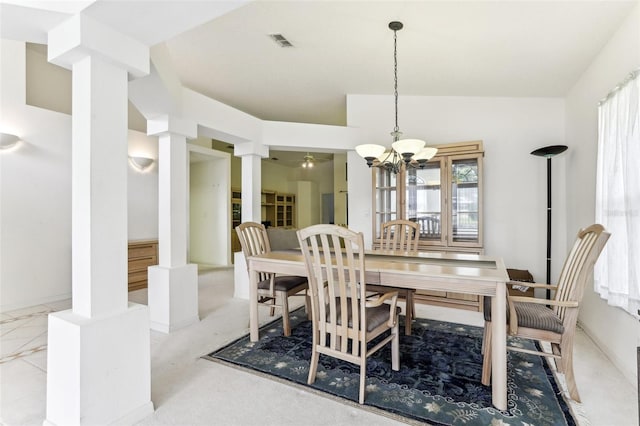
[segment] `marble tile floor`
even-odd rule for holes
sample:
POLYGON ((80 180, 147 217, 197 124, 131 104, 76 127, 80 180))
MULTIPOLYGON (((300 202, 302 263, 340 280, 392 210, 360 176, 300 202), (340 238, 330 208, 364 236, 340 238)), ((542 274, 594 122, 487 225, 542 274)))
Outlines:
MULTIPOLYGON (((204 355, 248 332, 248 301, 233 298, 233 269, 206 269, 199 272, 199 310, 200 322, 170 334, 151 331, 151 365, 152 395, 155 411, 138 425, 179 425, 183 426, 214 425, 400 425, 398 421, 294 387, 279 383, 199 358, 204 355)), ((70 308, 70 299, 0 314, 0 424, 8 426, 19 425, 42 425, 46 415, 46 373, 47 313, 70 308)), ((638 425, 637 391, 632 381, 624 377, 580 329, 576 337, 574 358, 577 380, 583 403, 577 407, 587 419, 581 419, 581 425, 606 426, 638 425)), ((482 314, 423 305, 418 305, 418 316, 482 326, 482 314)), ((147 304, 146 289, 129 293, 130 302, 147 304)), ((266 309, 260 309, 261 324, 271 320, 266 309)), ((302 305, 302 298, 293 304, 302 305)))

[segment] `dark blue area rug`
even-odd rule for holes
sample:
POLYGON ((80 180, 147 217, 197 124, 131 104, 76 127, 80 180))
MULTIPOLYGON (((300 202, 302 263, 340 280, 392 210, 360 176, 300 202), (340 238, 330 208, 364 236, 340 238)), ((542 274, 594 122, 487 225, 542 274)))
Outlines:
MULTIPOLYGON (((414 323, 411 336, 400 335, 400 372, 391 371, 390 345, 380 350, 368 360, 365 406, 414 421, 437 425, 577 425, 553 375, 544 359, 538 356, 516 352, 508 352, 508 411, 500 411, 491 406, 491 387, 481 385, 482 359, 481 350, 483 329, 478 327, 417 318, 414 323)), ((248 335, 204 357, 213 360, 218 360, 324 392, 357 403, 359 384, 359 367, 321 354, 316 381, 310 386, 306 384, 311 353, 311 324, 301 308, 292 314, 292 337, 283 337, 281 319, 262 327, 259 342, 251 343, 248 335)), ((534 349, 533 343, 526 340, 512 340, 512 344, 534 349)))

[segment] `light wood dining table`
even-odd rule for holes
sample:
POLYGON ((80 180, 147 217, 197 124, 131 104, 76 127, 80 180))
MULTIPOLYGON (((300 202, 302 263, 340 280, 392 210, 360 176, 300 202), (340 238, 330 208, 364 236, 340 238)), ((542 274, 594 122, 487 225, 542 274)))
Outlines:
MULTIPOLYGON (((378 250, 365 252, 366 283, 418 290, 430 290, 472 294, 491 297, 492 303, 492 404, 500 410, 506 410, 507 404, 506 317, 506 283, 508 274, 501 258, 472 254, 458 254, 439 252, 423 252, 410 254, 405 252, 387 252, 378 250)), ((292 251, 275 251, 265 254, 248 258, 250 285, 250 340, 254 342, 259 340, 258 308, 257 285, 259 272, 307 276, 302 252, 292 251)))

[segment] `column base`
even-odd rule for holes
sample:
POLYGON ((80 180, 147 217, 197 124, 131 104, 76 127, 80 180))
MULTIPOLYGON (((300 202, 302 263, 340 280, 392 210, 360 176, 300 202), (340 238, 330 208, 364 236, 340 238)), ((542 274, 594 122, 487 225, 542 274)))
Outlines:
POLYGON ((150 311, 150 323, 151 329, 165 333, 169 333, 199 321, 198 308, 198 281, 197 264, 188 264, 183 266, 171 268, 160 266, 153 266, 148 268, 148 303, 150 311))
POLYGON ((237 298, 249 300, 250 297, 249 292, 250 281, 245 259, 243 252, 239 251, 234 253, 234 298, 237 298))
POLYGON ((150 350, 149 311, 146 306, 131 303, 124 312, 98 318, 88 318, 74 314, 72 310, 50 313, 48 323, 47 386, 46 417, 44 425, 89 425, 93 424, 134 423, 153 413, 153 404, 150 398, 150 350))

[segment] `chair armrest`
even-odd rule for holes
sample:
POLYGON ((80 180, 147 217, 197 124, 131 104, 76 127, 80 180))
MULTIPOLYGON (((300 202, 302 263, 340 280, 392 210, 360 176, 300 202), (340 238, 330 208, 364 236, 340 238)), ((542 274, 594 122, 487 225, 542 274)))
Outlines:
POLYGON ((366 299, 365 307, 374 307, 382 305, 386 300, 391 300, 394 304, 397 299, 398 291, 394 291, 390 292, 384 293, 376 297, 366 299))
POLYGON ((547 305, 562 307, 571 308, 575 308, 579 306, 579 303, 576 301, 560 301, 528 297, 520 296, 508 296, 512 302, 519 302, 540 304, 547 305))
POLYGON ((391 299, 390 308, 390 313, 388 322, 388 326, 392 328, 395 326, 397 318, 396 311, 398 291, 394 291, 385 293, 374 299, 367 299, 365 303, 365 307, 374 307, 382 305, 387 300, 391 299))
POLYGON ((546 288, 551 290, 555 290, 557 289, 557 285, 550 284, 538 283, 519 281, 507 281, 506 284, 511 285, 516 285, 529 287, 536 288, 546 288))

